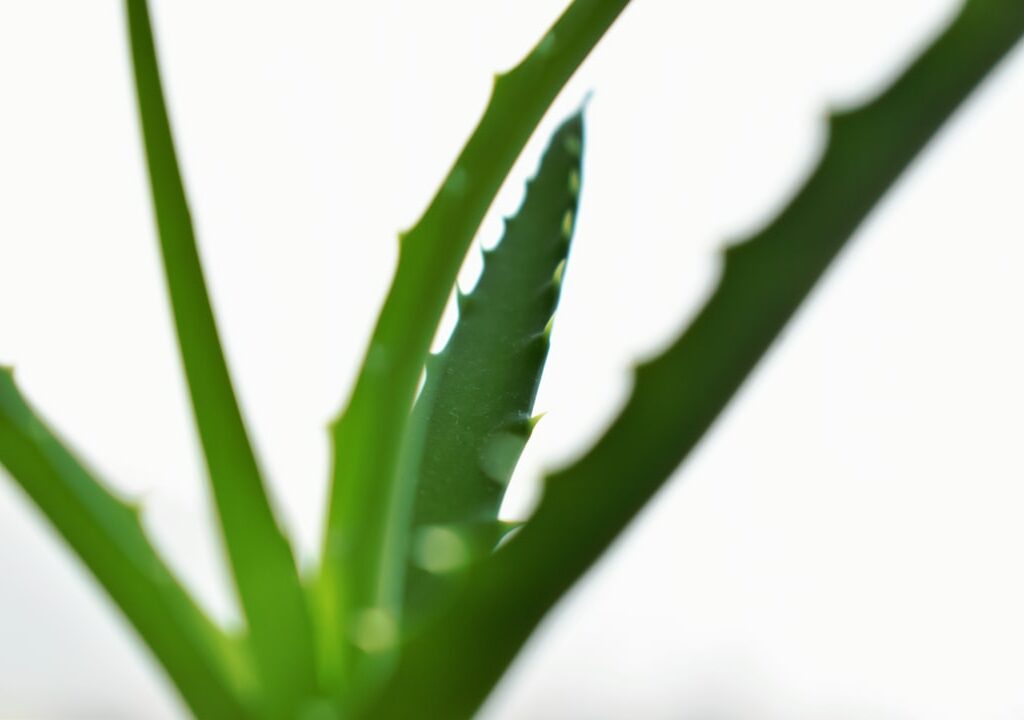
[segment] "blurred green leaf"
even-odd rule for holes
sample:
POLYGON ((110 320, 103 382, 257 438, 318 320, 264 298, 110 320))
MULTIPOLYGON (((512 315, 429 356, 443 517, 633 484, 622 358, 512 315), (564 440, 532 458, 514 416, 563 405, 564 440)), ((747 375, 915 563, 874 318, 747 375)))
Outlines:
POLYGON ((290 546, 274 516, 235 396, 221 347, 196 246, 191 217, 179 171, 163 95, 146 0, 127 0, 128 24, 143 135, 166 279, 195 417, 228 555, 247 622, 252 646, 270 714, 278 716, 297 707, 315 688, 314 650, 311 620, 290 546))
POLYGON ((159 660, 193 713, 199 718, 218 719, 253 717, 245 709, 242 697, 245 680, 228 650, 231 643, 201 612, 157 554, 144 533, 137 508, 115 497, 73 456, 37 416, 19 392, 10 369, 0 368, 0 462, 93 574, 159 660))
POLYGON ((857 110, 830 116, 830 141, 815 172, 778 217, 754 238, 728 248, 721 283, 687 331, 664 354, 638 367, 634 391, 624 409, 594 448, 572 465, 548 478, 538 511, 512 539, 486 561, 472 567, 464 590, 436 621, 404 647, 397 670, 367 717, 407 718, 426 706, 435 717, 466 718, 474 712, 544 615, 606 549, 672 473, 720 413, 860 223, 950 115, 1024 34, 1024 4, 1018 0, 970 0, 951 26, 876 100, 857 110))

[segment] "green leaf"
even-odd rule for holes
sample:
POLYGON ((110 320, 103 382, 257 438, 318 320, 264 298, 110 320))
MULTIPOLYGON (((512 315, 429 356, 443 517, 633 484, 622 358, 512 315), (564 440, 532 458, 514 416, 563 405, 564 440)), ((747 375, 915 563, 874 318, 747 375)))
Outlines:
POLYGON ((1024 4, 1017 0, 970 0, 952 25, 878 99, 857 110, 830 117, 830 141, 816 170, 780 215, 758 235, 728 249, 722 282, 690 327, 665 353, 638 368, 634 391, 626 406, 595 447, 574 464, 548 478, 540 506, 525 526, 488 560, 473 567, 464 590, 436 621, 403 648, 400 664, 367 717, 406 717, 427 706, 436 717, 465 718, 474 712, 546 612, 593 563, 657 491, 716 418, 854 231, 944 122, 1024 33, 1024 4))
POLYGON ((162 91, 146 0, 127 0, 128 23, 142 126, 165 274, 193 409, 230 563, 248 626, 252 646, 270 714, 281 715, 315 690, 314 654, 311 621, 290 546, 274 516, 235 396, 221 348, 196 245, 190 214, 180 176, 162 91))
POLYGON ((505 235, 495 249, 485 252, 483 271, 471 294, 458 296, 459 320, 443 351, 428 360, 425 383, 410 420, 402 464, 403 483, 417 486, 412 541, 414 561, 409 571, 404 612, 408 619, 425 611, 468 563, 490 553, 501 535, 496 522, 502 498, 533 426, 530 415, 548 351, 550 323, 558 300, 578 205, 583 137, 583 114, 576 114, 555 130, 536 177, 528 183, 524 202, 514 217, 506 220, 505 235))
POLYGON ((322 661, 339 692, 364 661, 375 668, 385 660, 384 643, 374 643, 376 651, 369 654, 358 642, 363 619, 397 622, 414 488, 398 484, 397 467, 402 438, 429 347, 463 259, 485 213, 519 153, 554 97, 630 0, 575 0, 528 56, 512 72, 497 77, 489 107, 424 215, 412 230, 403 235, 398 266, 346 409, 333 425, 333 475, 318 593, 322 661))
POLYGON ((95 576, 163 666, 193 713, 200 718, 218 719, 251 717, 244 706, 245 681, 226 651, 231 642, 204 616, 152 547, 141 526, 138 509, 112 495, 63 445, 38 417, 18 391, 11 370, 0 367, 0 462, 95 576))

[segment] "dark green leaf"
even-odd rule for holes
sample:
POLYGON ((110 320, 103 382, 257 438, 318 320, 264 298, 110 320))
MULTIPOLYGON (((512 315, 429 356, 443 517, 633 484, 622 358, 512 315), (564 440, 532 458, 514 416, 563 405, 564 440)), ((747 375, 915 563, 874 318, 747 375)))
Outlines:
POLYGON ((396 632, 414 487, 399 485, 397 469, 401 443, 427 353, 464 256, 489 206, 519 153, 560 89, 630 0, 575 0, 524 61, 508 74, 498 76, 488 108, 423 217, 403 238, 398 266, 348 405, 333 427, 333 476, 321 579, 317 595, 327 674, 340 692, 365 660, 372 668, 386 662, 396 632))
POLYGON ((638 369, 634 391, 623 411, 595 447, 576 463, 549 478, 538 510, 522 529, 492 557, 472 568, 465 589, 437 621, 403 648, 400 665, 369 716, 387 718, 409 717, 425 706, 439 718, 469 717, 476 709, 544 615, 605 550, 672 473, 720 413, 860 223, 950 115, 1024 34, 1024 4, 1017 0, 970 0, 952 25, 879 98, 860 109, 830 117, 830 141, 816 171, 780 215, 762 233, 727 250, 725 271, 719 286, 689 329, 662 355, 638 369))
POLYGON ((412 617, 430 606, 455 573, 492 550, 500 535, 496 521, 505 490, 532 429, 531 412, 549 346, 549 326, 557 303, 577 212, 583 141, 583 118, 579 113, 564 123, 553 135, 535 179, 529 183, 521 209, 506 224, 505 235, 495 249, 485 252, 482 273, 471 294, 458 296, 459 321, 443 351, 428 360, 425 384, 409 422, 401 472, 417 487, 412 542, 414 562, 407 581, 405 616, 412 617))

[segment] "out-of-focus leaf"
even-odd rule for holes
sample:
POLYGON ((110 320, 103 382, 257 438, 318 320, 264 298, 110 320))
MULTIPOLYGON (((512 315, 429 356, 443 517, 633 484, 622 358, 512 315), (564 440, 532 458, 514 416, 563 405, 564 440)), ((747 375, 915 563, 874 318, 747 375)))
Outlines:
POLYGON ((163 666, 193 713, 199 718, 211 720, 249 717, 242 698, 245 681, 227 650, 232 642, 210 623, 162 561, 144 533, 137 508, 115 497, 75 458, 37 416, 16 387, 11 370, 0 367, 0 462, 95 576, 163 666))
POLYGON ((179 171, 163 94, 146 0, 127 0, 128 26, 143 135, 166 279, 193 409, 229 559, 246 620, 268 711, 276 717, 295 710, 315 689, 314 644, 306 596, 301 586, 290 545, 275 519, 239 408, 221 347, 196 246, 191 217, 179 171))
POLYGON ((666 352, 638 368, 634 390, 623 411, 592 450, 575 463, 548 478, 540 506, 524 527, 489 559, 474 566, 462 592, 435 622, 403 647, 400 664, 367 717, 396 718, 425 713, 444 718, 466 718, 474 712, 546 612, 594 562, 667 479, 720 413, 860 223, 945 121, 1024 33, 1024 4, 1018 0, 969 0, 954 22, 879 98, 855 111, 834 114, 829 120, 830 140, 816 170, 780 215, 754 238, 728 248, 721 283, 690 327, 666 352))

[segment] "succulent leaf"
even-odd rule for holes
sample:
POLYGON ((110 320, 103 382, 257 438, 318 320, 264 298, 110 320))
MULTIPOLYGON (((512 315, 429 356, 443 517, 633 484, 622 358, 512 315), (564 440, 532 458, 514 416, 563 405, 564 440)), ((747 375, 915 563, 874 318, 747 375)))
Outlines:
POLYGON ((665 353, 638 368, 634 392, 621 413, 594 447, 577 462, 548 478, 538 509, 521 530, 488 559, 472 567, 461 592, 427 628, 404 646, 400 663, 368 717, 402 717, 426 705, 440 717, 461 718, 472 715, 544 615, 607 548, 673 472, 727 404, 860 223, 952 113, 1024 34, 1024 5, 1017 0, 969 0, 955 20, 894 83, 872 103, 830 118, 830 140, 816 170, 788 205, 762 232, 726 251, 726 268, 718 287, 689 328, 665 353))
POLYGON ((398 265, 346 409, 332 425, 333 467, 321 576, 316 593, 324 670, 338 693, 360 682, 355 676, 377 675, 388 662, 383 651, 371 658, 353 643, 350 632, 354 619, 371 610, 399 617, 414 487, 401 482, 398 466, 402 440, 429 348, 467 250, 485 214, 512 165, 555 96, 630 0, 574 0, 532 52, 511 72, 497 76, 487 109, 427 210, 415 226, 403 235, 398 265))
POLYGON ((9 369, 0 368, 0 462, 93 574, 164 667, 192 712, 199 718, 247 718, 253 716, 245 706, 243 680, 236 672, 227 649, 231 641, 218 630, 196 605, 155 551, 141 525, 138 508, 114 496, 61 442, 30 407, 18 389, 9 369))
MULTIPOLYGON (((530 415, 549 347, 548 331, 558 299, 573 230, 564 218, 575 215, 578 204, 583 130, 582 113, 575 114, 554 132, 535 178, 528 183, 525 198, 517 213, 505 222, 505 234, 498 245, 485 253, 483 271, 470 294, 458 293, 459 320, 443 350, 427 363, 426 378, 408 426, 401 471, 417 489, 413 519, 413 549, 424 547, 423 537, 447 537, 430 529, 494 526, 507 485, 533 428, 530 415)), ((420 562, 410 567, 404 611, 409 618, 429 606, 453 577, 445 562, 443 573, 432 572, 432 564, 420 562)), ((459 532, 465 551, 459 554, 464 566, 492 551, 499 535, 459 532)))
POLYGON ((232 386, 230 375, 223 355, 195 241, 191 218, 178 166, 164 100, 146 0, 127 0, 128 26, 143 135, 164 269, 193 410, 230 564, 247 623, 266 702, 272 713, 282 715, 302 702, 315 687, 314 650, 311 620, 290 545, 275 518, 232 386))

